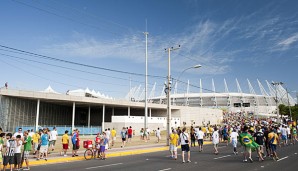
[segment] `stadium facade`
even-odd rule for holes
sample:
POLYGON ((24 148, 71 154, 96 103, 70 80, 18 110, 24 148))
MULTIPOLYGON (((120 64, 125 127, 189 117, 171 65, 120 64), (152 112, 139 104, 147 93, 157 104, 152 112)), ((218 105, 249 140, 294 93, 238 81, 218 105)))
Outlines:
MULTIPOLYGON (((295 105, 295 101, 282 85, 278 85, 274 86, 266 80, 266 87, 257 79, 257 85, 260 93, 256 93, 255 88, 247 78, 247 85, 250 92, 243 92, 241 87, 237 79, 235 80, 237 90, 231 92, 225 79, 223 80, 224 92, 218 92, 217 93, 213 78, 212 81, 212 89, 207 92, 204 92, 202 81, 200 79, 200 88, 199 92, 195 93, 190 93, 189 90, 190 85, 188 80, 186 91, 182 93, 178 93, 178 83, 176 82, 173 89, 171 96, 171 102, 173 106, 185 106, 206 108, 221 109, 231 112, 235 113, 240 112, 252 113, 258 116, 276 116, 276 105, 282 104, 294 106, 295 105)), ((160 96, 155 96, 155 90, 156 86, 154 86, 150 94, 149 99, 151 103, 164 104, 168 103, 167 102, 166 94, 164 93, 165 87, 164 85, 162 92, 160 96)), ((141 86, 132 88, 126 97, 128 99, 132 99, 138 101, 143 101, 143 92, 145 91, 140 91, 141 86)))

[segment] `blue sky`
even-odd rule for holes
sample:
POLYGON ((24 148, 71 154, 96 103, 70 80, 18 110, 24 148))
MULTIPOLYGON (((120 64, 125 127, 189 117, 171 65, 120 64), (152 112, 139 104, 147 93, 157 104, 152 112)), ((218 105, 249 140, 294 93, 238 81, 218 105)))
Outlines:
MULTIPOLYGON (((248 92, 247 77, 252 83, 257 93, 258 91, 257 78, 266 86, 265 81, 283 81, 290 91, 298 90, 297 74, 298 54, 298 2, 294 0, 233 0, 228 1, 210 0, 206 1, 194 0, 128 0, 124 1, 116 0, 99 1, 95 0, 54 0, 50 1, 42 0, 11 0, 1 1, 0 10, 0 44, 6 46, 48 56, 90 65, 128 72, 145 74, 145 37, 143 33, 146 29, 146 21, 147 19, 148 43, 148 75, 167 77, 167 53, 163 50, 168 47, 181 45, 180 49, 172 52, 171 61, 172 77, 176 78, 184 69, 197 64, 202 64, 202 68, 195 70, 189 70, 181 76, 181 80, 186 82, 188 78, 193 86, 189 88, 191 92, 198 92, 199 79, 202 79, 204 88, 211 89, 211 79, 214 78, 217 91, 224 91, 223 79, 226 78, 230 91, 236 91, 235 79, 238 79, 243 91, 248 92)), ((128 93, 131 78, 131 86, 144 85, 144 77, 118 73, 72 65, 38 58, 6 51, 8 49, 0 48, 0 61, 1 79, 3 84, 7 81, 11 87, 22 89, 39 90, 45 89, 49 85, 59 92, 88 87, 117 98, 123 97, 128 93), (27 59, 41 62, 36 63, 27 59)), ((165 79, 161 78, 149 77, 149 92, 156 81, 156 95, 161 93, 165 79)), ((179 91, 187 90, 185 85, 179 85, 179 91)))

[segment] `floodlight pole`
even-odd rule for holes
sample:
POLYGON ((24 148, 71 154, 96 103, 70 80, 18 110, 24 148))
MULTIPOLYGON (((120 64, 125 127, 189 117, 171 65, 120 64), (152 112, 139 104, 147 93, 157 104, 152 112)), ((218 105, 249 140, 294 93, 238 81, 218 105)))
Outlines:
POLYGON ((276 104, 277 118, 277 122, 280 123, 279 113, 278 102, 277 87, 278 85, 282 85, 284 83, 280 82, 272 82, 272 84, 275 88, 275 93, 276 95, 275 100, 276 104))
POLYGON ((144 127, 145 131, 148 127, 148 102, 147 97, 148 81, 148 47, 147 49, 148 45, 147 40, 149 32, 148 34, 148 32, 144 32, 146 40, 145 61, 145 66, 146 64, 145 69, 145 110, 144 125, 144 127))

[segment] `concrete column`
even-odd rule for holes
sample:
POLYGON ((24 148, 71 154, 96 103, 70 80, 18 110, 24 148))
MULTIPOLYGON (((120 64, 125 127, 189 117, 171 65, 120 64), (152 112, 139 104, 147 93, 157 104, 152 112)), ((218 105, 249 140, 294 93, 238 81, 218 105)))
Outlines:
POLYGON ((89 104, 88 113, 88 128, 90 128, 90 120, 91 108, 89 104))
POLYGON ((114 106, 112 109, 112 116, 114 116, 114 106))
POLYGON ((105 105, 103 105, 102 118, 102 133, 105 129, 104 125, 105 121, 105 105))
POLYGON ((128 117, 130 117, 130 107, 128 107, 128 117))
POLYGON ((39 111, 40 107, 40 99, 38 99, 37 103, 37 107, 36 118, 35 131, 39 130, 38 129, 39 119, 39 113, 40 109, 39 111))
POLYGON ((152 115, 152 110, 153 109, 149 108, 149 116, 151 119, 152 115))
POLYGON ((75 102, 73 102, 73 106, 72 119, 72 128, 71 132, 74 130, 75 126, 74 122, 75 124, 75 102))

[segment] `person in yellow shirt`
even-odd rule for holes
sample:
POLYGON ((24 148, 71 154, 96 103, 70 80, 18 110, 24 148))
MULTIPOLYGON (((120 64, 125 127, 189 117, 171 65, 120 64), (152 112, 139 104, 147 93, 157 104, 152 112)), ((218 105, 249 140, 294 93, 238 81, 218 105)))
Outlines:
POLYGON ((171 158, 175 158, 173 159, 177 160, 177 149, 179 137, 176 130, 174 129, 173 129, 171 134, 170 135, 169 139, 170 141, 170 149, 169 149, 171 153, 171 158))
POLYGON ((111 131, 112 143, 112 145, 113 147, 116 140, 116 135, 117 133, 115 129, 113 128, 111 131))
MULTIPOLYGON (((66 130, 64 135, 62 137, 62 144, 63 148, 64 156, 68 156, 66 154, 69 147, 69 141, 68 130, 66 130)), ((62 151, 61 154, 62 156, 62 151)))
POLYGON ((274 128, 272 128, 270 133, 268 135, 268 143, 270 146, 271 152, 273 156, 273 159, 277 161, 278 159, 279 161, 279 159, 277 155, 276 148, 277 150, 277 144, 279 144, 279 139, 277 134, 275 133, 274 128))
POLYGON ((37 152, 38 152, 38 148, 40 136, 38 131, 36 132, 32 135, 32 139, 34 151, 33 155, 38 155, 37 152))

